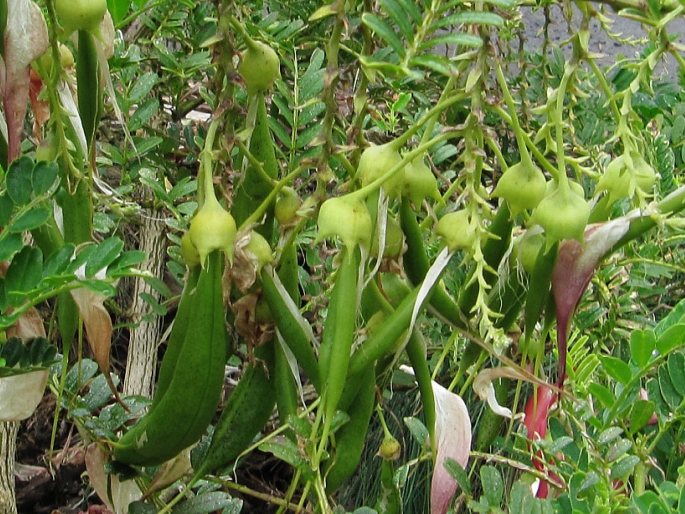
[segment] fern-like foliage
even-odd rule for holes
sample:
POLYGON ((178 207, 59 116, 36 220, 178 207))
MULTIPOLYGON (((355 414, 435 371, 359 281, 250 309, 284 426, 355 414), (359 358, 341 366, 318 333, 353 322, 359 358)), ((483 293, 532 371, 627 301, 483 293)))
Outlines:
POLYGON ((400 76, 405 75, 420 77, 426 72, 435 72, 449 76, 454 73, 454 64, 463 53, 482 46, 483 41, 476 27, 483 26, 501 27, 505 18, 495 10, 505 13, 515 5, 514 0, 486 0, 484 4, 488 10, 472 10, 463 2, 434 0, 430 2, 418 0, 379 0, 380 9, 378 13, 367 12, 362 15, 362 23, 386 44, 371 56, 361 56, 362 63, 368 73, 372 73, 376 70, 400 76))

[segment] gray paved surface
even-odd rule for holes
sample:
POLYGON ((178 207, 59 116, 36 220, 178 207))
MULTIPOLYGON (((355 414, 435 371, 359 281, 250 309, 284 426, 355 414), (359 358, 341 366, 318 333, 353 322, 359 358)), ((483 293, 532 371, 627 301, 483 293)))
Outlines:
MULTIPOLYGON (((593 20, 591 27, 592 31, 590 41, 590 46, 592 51, 605 54, 599 63, 603 66, 609 66, 616 62, 617 57, 621 56, 632 57, 636 56, 644 46, 644 42, 639 42, 636 47, 621 43, 609 37, 597 21, 593 20)), ((526 28, 526 37, 528 48, 532 50, 540 48, 543 43, 542 29, 544 22, 543 10, 526 9, 522 11, 523 21, 526 28)), ((609 9, 605 9, 606 14, 615 20, 611 30, 622 38, 628 38, 637 41, 646 38, 646 32, 638 22, 620 17, 609 9)), ((556 43, 566 40, 570 36, 567 22, 558 6, 553 6, 550 11, 552 23, 550 27, 551 40, 556 43)), ((685 16, 670 22, 667 29, 671 35, 676 37, 677 41, 685 44, 685 16)), ((672 57, 668 56, 663 66, 658 67, 657 72, 673 74, 678 67, 672 57)), ((581 16, 576 12, 572 23, 574 28, 579 26, 581 16)), ((566 49, 571 49, 569 44, 566 49)))

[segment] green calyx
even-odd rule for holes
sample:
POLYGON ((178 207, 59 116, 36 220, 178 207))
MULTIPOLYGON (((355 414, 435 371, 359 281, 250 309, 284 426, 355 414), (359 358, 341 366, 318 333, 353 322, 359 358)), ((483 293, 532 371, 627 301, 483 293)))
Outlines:
POLYGON ((276 52, 268 45, 262 42, 256 41, 250 41, 247 50, 243 55, 241 64, 239 66, 238 70, 244 81, 249 93, 256 93, 260 91, 266 91, 271 89, 275 81, 281 76, 280 69, 280 60, 276 52))
POLYGON ((436 233, 443 239, 449 250, 451 252, 461 249, 469 251, 472 248, 476 240, 477 232, 477 225, 466 210, 461 210, 445 214, 438 222, 436 228, 436 233))
POLYGON ((107 11, 107 4, 106 0, 55 0, 54 6, 57 17, 60 24, 68 35, 77 30, 85 30, 91 32, 97 31, 107 11))
POLYGON ((570 183, 559 185, 540 202, 530 218, 531 225, 539 225, 545 230, 545 237, 548 247, 555 242, 567 239, 575 239, 582 242, 585 228, 588 222, 591 209, 587 201, 576 191, 574 186, 570 183))
MULTIPOLYGON (((385 243, 383 253, 383 258, 397 258, 402 252, 404 248, 404 233, 403 233, 399 223, 394 217, 388 217, 387 219, 385 235, 385 243)), ((371 246, 371 255, 378 256, 378 238, 374 237, 371 246)))
POLYGON ((532 161, 527 155, 518 163, 512 166, 503 174, 493 192, 492 195, 503 199, 508 203, 512 216, 513 216, 525 210, 532 210, 541 202, 545 195, 546 185, 546 180, 541 170, 532 161))
POLYGON ((534 269, 536 260, 540 250, 545 245, 545 237, 542 232, 533 228, 528 231, 516 241, 513 251, 518 262, 528 274, 532 274, 534 269))
POLYGON ((237 228, 233 217, 219 203, 215 196, 210 195, 205 198, 205 202, 195 215, 190 224, 189 235, 190 242, 197 252, 203 268, 207 257, 213 250, 222 250, 228 258, 232 259, 237 228))
POLYGON ((430 168, 425 162, 423 158, 416 158, 407 164, 404 170, 404 174, 403 195, 407 196, 414 205, 420 205, 426 197, 438 201, 441 199, 436 178, 430 168))
POLYGON ((363 201, 354 197, 343 196, 328 199, 321 206, 318 217, 318 226, 319 230, 318 239, 322 239, 330 237, 339 237, 347 248, 351 251, 359 244, 368 248, 370 244, 372 233, 372 221, 368 209, 363 201))
MULTIPOLYGON (((357 176, 361 182, 362 186, 366 186, 383 176, 403 160, 393 141, 380 145, 373 145, 367 148, 362 152, 357 170, 357 176)), ((383 190, 391 197, 397 197, 401 195, 405 184, 405 170, 399 170, 383 183, 383 190)))
POLYGON ((637 151, 627 151, 612 160, 608 165, 597 185, 597 192, 606 191, 608 196, 609 204, 624 198, 633 198, 638 190, 642 195, 650 193, 657 179, 657 173, 637 151))

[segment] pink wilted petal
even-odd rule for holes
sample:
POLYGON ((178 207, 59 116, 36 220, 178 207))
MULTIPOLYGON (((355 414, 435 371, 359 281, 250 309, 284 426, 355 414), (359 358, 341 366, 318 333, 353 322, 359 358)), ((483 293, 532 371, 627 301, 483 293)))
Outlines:
POLYGON ((566 362, 567 340, 570 322, 576 307, 592 276, 598 263, 627 232, 630 227, 630 217, 623 217, 605 223, 589 225, 585 230, 584 243, 573 240, 564 240, 559 247, 559 252, 552 275, 552 290, 555 302, 557 323, 557 337, 559 353, 559 370, 558 385, 562 385, 566 376, 566 362))
POLYGON ((29 99, 30 71, 30 63, 45 52, 49 44, 47 27, 40 7, 30 0, 8 0, 8 15, 5 36, 5 53, 4 57, 5 79, 3 98, 8 134, 8 159, 10 162, 19 157, 23 125, 29 99))
MULTIPOLYGON (((538 386, 529 398, 524 410, 525 413, 524 422, 529 440, 534 440, 544 438, 548 429, 548 420, 550 410, 558 398, 558 394, 550 387, 546 386, 538 386)), ((533 457, 533 464, 538 471, 545 472, 547 466, 543 458, 542 452, 538 451, 533 457)), ((541 480, 535 494, 539 498, 547 498, 549 490, 549 485, 546 480, 541 480)), ((556 479, 556 475, 552 474, 552 478, 556 479)))
POLYGON ((461 398, 433 381, 433 389, 436 406, 436 426, 437 452, 431 485, 431 514, 446 514, 457 489, 457 482, 446 470, 444 464, 448 458, 457 462, 463 467, 467 465, 471 444, 472 433, 470 417, 466 406, 461 398))

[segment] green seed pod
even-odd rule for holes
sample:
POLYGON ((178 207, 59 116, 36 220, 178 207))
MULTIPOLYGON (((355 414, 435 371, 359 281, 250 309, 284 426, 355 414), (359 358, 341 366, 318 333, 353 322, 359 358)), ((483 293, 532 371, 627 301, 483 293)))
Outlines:
POLYGON ((633 182, 633 172, 628 166, 625 153, 611 160, 597 184, 596 191, 606 191, 609 197, 609 204, 621 199, 632 196, 633 182))
POLYGON ((250 94, 271 89, 275 81, 281 76, 280 69, 280 61, 276 52, 269 46, 263 42, 255 41, 253 45, 250 45, 244 54, 238 70, 244 81, 250 94))
POLYGON ((283 226, 290 226, 297 222, 298 216, 297 212, 302 205, 302 201, 295 190, 290 187, 284 187, 281 191, 275 204, 274 210, 274 214, 279 224, 283 226))
POLYGON ((563 188, 557 187, 543 199, 533 213, 530 220, 532 225, 537 224, 545 230, 545 236, 548 247, 555 242, 567 239, 575 239, 583 242, 584 230, 588 222, 591 208, 587 201, 575 191, 570 182, 568 187, 563 188))
POLYGON ((408 197, 414 205, 420 205, 426 197, 435 200, 440 200, 440 195, 436 178, 429 167, 422 158, 417 158, 407 164, 404 170, 404 177, 403 194, 408 197))
POLYGON ((107 4, 106 0, 55 0, 54 6, 57 17, 60 24, 68 35, 77 30, 81 30, 92 31, 96 30, 103 19, 107 10, 107 4))
POLYGON ((355 198, 343 196, 328 199, 321 206, 318 217, 319 239, 336 236, 340 237, 344 245, 351 251, 359 244, 369 247, 372 235, 372 219, 364 202, 355 198))
POLYGON ((436 233, 443 238, 450 252, 458 249, 471 250, 476 239, 476 225, 465 210, 459 210, 445 215, 437 222, 436 233))
POLYGON ((186 232, 181 239, 181 245, 180 247, 181 255, 184 261, 188 268, 192 268, 200 264, 200 258, 199 254, 197 250, 193 244, 190 237, 190 232, 186 232))
POLYGON ((525 210, 531 210, 535 208, 545 196, 546 182, 542 171, 529 159, 524 158, 522 161, 512 166, 503 174, 493 192, 491 196, 503 198, 509 205, 512 217, 525 210))
POLYGON ((203 266, 208 255, 214 250, 223 250, 228 258, 232 259, 237 227, 233 218, 219 203, 214 196, 207 196, 204 204, 195 215, 190 224, 189 234, 190 240, 197 251, 203 266))
MULTIPOLYGON (((373 145, 364 150, 361 156, 357 170, 357 176, 364 187, 370 183, 381 177, 403 160, 401 156, 391 142, 381 145, 373 145)), ((390 197, 398 197, 402 192, 405 180, 404 176, 405 170, 400 170, 389 179, 385 181, 382 187, 390 197)))

